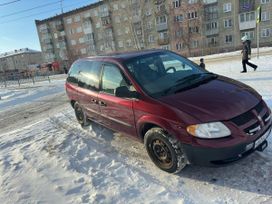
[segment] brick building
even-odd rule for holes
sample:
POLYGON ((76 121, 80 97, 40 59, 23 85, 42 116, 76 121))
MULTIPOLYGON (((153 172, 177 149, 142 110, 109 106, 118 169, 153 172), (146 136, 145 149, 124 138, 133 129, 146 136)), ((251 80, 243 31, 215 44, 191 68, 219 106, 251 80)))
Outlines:
POLYGON ((22 48, 24 49, 20 49, 9 52, 4 53, 0 54, 0 72, 9 72, 20 71, 24 71, 31 67, 31 65, 41 64, 42 62, 42 53, 39 51, 34 50, 26 48, 22 48))
POLYGON ((169 49, 187 56, 196 56, 229 51, 236 50, 241 48, 241 36, 248 35, 252 41, 252 47, 256 46, 256 9, 260 4, 262 7, 262 21, 260 24, 260 42, 261 46, 272 46, 272 0, 178 0, 104 0, 75 10, 42 20, 36 20, 36 24, 44 59, 45 62, 60 61, 62 65, 68 66, 76 59, 82 57, 118 51, 123 51, 158 48, 169 49))

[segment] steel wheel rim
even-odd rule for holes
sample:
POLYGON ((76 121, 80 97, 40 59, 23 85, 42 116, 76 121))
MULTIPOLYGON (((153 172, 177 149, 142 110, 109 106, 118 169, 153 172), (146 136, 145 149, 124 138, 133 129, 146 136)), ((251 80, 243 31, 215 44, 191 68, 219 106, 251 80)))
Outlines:
POLYGON ((151 146, 151 150, 153 155, 156 160, 160 165, 161 166, 165 168, 169 168, 172 167, 173 163, 172 155, 170 150, 166 144, 161 140, 160 139, 156 139, 152 141, 151 146))

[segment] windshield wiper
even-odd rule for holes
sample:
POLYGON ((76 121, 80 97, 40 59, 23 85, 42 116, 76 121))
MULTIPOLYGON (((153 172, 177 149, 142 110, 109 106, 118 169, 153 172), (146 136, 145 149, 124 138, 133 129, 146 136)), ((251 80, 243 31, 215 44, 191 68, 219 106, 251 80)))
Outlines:
POLYGON ((175 90, 174 93, 176 93, 185 89, 192 88, 200 85, 201 84, 205 83, 212 79, 214 79, 218 77, 219 76, 213 73, 207 72, 208 73, 203 73, 193 74, 185 77, 176 81, 176 83, 174 86, 167 89, 162 93, 165 95, 174 90, 175 90))

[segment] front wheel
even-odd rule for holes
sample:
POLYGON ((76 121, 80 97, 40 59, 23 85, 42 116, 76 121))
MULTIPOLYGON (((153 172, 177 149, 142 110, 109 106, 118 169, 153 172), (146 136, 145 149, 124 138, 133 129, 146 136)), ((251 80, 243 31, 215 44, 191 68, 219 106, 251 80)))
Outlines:
POLYGON ((165 171, 171 173, 178 173, 185 167, 188 162, 186 156, 182 150, 178 141, 167 134, 163 129, 157 127, 151 129, 146 132, 144 139, 145 147, 147 151, 149 156, 156 166, 165 171))
POLYGON ((74 109, 77 120, 82 127, 86 127, 86 126, 90 125, 90 122, 89 122, 85 113, 81 106, 80 106, 78 102, 75 102, 74 107, 74 109))

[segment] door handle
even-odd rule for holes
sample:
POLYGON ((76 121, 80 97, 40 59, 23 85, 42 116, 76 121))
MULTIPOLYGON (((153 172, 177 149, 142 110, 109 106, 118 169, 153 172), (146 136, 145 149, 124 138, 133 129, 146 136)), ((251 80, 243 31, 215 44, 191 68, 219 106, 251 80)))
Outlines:
POLYGON ((104 106, 106 107, 107 105, 105 102, 101 101, 99 101, 99 105, 104 106))
POLYGON ((95 99, 91 99, 91 102, 97 104, 98 104, 98 101, 95 99))

